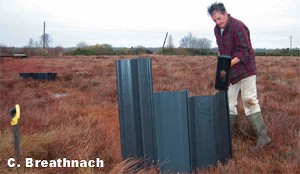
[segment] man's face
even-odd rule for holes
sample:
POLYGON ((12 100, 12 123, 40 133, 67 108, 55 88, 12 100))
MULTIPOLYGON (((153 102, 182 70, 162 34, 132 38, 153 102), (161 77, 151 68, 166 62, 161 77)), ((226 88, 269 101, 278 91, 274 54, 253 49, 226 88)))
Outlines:
POLYGON ((214 11, 212 15, 211 14, 212 19, 216 24, 219 28, 224 28, 226 25, 228 21, 228 15, 226 11, 223 15, 220 11, 214 11))

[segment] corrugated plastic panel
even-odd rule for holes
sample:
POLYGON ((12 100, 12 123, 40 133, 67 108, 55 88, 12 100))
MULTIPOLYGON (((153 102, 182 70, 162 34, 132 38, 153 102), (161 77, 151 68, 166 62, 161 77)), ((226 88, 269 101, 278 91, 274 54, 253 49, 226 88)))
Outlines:
POLYGON ((189 98, 190 113, 189 120, 190 129, 191 151, 191 156, 192 168, 198 168, 207 167, 216 164, 216 154, 215 131, 215 100, 214 96, 194 96, 189 98))
POLYGON ((161 172, 190 172, 190 165, 188 123, 188 91, 181 91, 179 92, 159 92, 154 94, 156 130, 157 151, 158 161, 158 165, 160 166, 161 172))
POLYGON ((131 157, 144 157, 151 161, 156 159, 155 137, 154 128, 153 98, 152 75, 152 63, 150 58, 139 58, 137 59, 125 59, 116 61, 117 82, 118 88, 118 103, 120 123, 120 134, 122 155, 123 159, 131 157))
POLYGON ((216 148, 217 160, 221 162, 221 163, 225 163, 228 158, 229 160, 232 156, 232 145, 231 136, 229 115, 228 100, 227 91, 219 91, 215 96, 215 126, 215 132, 216 148))
POLYGON ((197 168, 208 167, 211 165, 215 165, 219 160, 221 163, 225 163, 227 159, 231 158, 232 151, 231 144, 231 139, 229 121, 229 114, 227 98, 227 92, 220 92, 213 96, 194 96, 189 98, 190 113, 189 117, 190 131, 190 136, 191 161, 193 169, 197 168))
POLYGON ((53 73, 49 72, 50 73, 19 73, 19 77, 20 76, 25 79, 32 78, 32 79, 43 80, 55 80, 57 75, 57 73, 53 73))

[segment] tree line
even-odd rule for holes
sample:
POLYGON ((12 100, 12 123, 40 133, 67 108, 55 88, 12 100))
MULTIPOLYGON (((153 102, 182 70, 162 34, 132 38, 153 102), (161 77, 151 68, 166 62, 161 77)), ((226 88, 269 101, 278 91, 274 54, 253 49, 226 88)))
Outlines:
MULTIPOLYGON (((28 45, 22 48, 10 48, 0 44, 0 55, 6 55, 16 53, 23 53, 29 56, 33 56, 37 55, 44 56, 50 56, 73 55, 132 55, 151 54, 174 55, 217 55, 219 49, 211 47, 211 40, 204 38, 199 38, 192 33, 190 32, 180 40, 180 46, 176 48, 174 45, 172 35, 169 35, 166 46, 154 48, 147 48, 141 45, 134 47, 129 48, 125 47, 117 48, 107 43, 103 44, 89 45, 83 41, 79 42, 74 48, 64 48, 60 46, 55 47, 51 47, 52 40, 50 34, 41 35, 39 40, 29 39, 28 45), (45 41, 45 49, 43 47, 45 41)), ((289 49, 290 48, 278 49, 267 49, 255 49, 256 55, 261 56, 300 56, 300 52, 299 48, 289 49)))

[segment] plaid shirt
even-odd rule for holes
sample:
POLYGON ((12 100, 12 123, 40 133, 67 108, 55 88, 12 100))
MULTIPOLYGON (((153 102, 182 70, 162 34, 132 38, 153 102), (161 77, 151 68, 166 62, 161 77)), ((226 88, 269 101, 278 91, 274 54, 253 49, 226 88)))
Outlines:
POLYGON ((240 59, 240 62, 231 67, 230 74, 230 84, 234 84, 238 82, 243 79, 256 74, 256 69, 255 54, 251 44, 250 35, 249 29, 247 27, 244 23, 234 18, 229 15, 228 23, 227 23, 222 34, 220 28, 215 25, 214 32, 217 42, 218 47, 220 55, 229 55, 233 58, 236 57, 240 59))

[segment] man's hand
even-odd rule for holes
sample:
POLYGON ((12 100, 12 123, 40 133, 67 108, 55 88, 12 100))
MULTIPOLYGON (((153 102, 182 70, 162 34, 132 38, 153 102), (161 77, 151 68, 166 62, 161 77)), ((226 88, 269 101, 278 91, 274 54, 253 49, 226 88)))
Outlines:
POLYGON ((232 66, 240 62, 240 59, 236 57, 234 57, 231 61, 231 66, 232 66))

